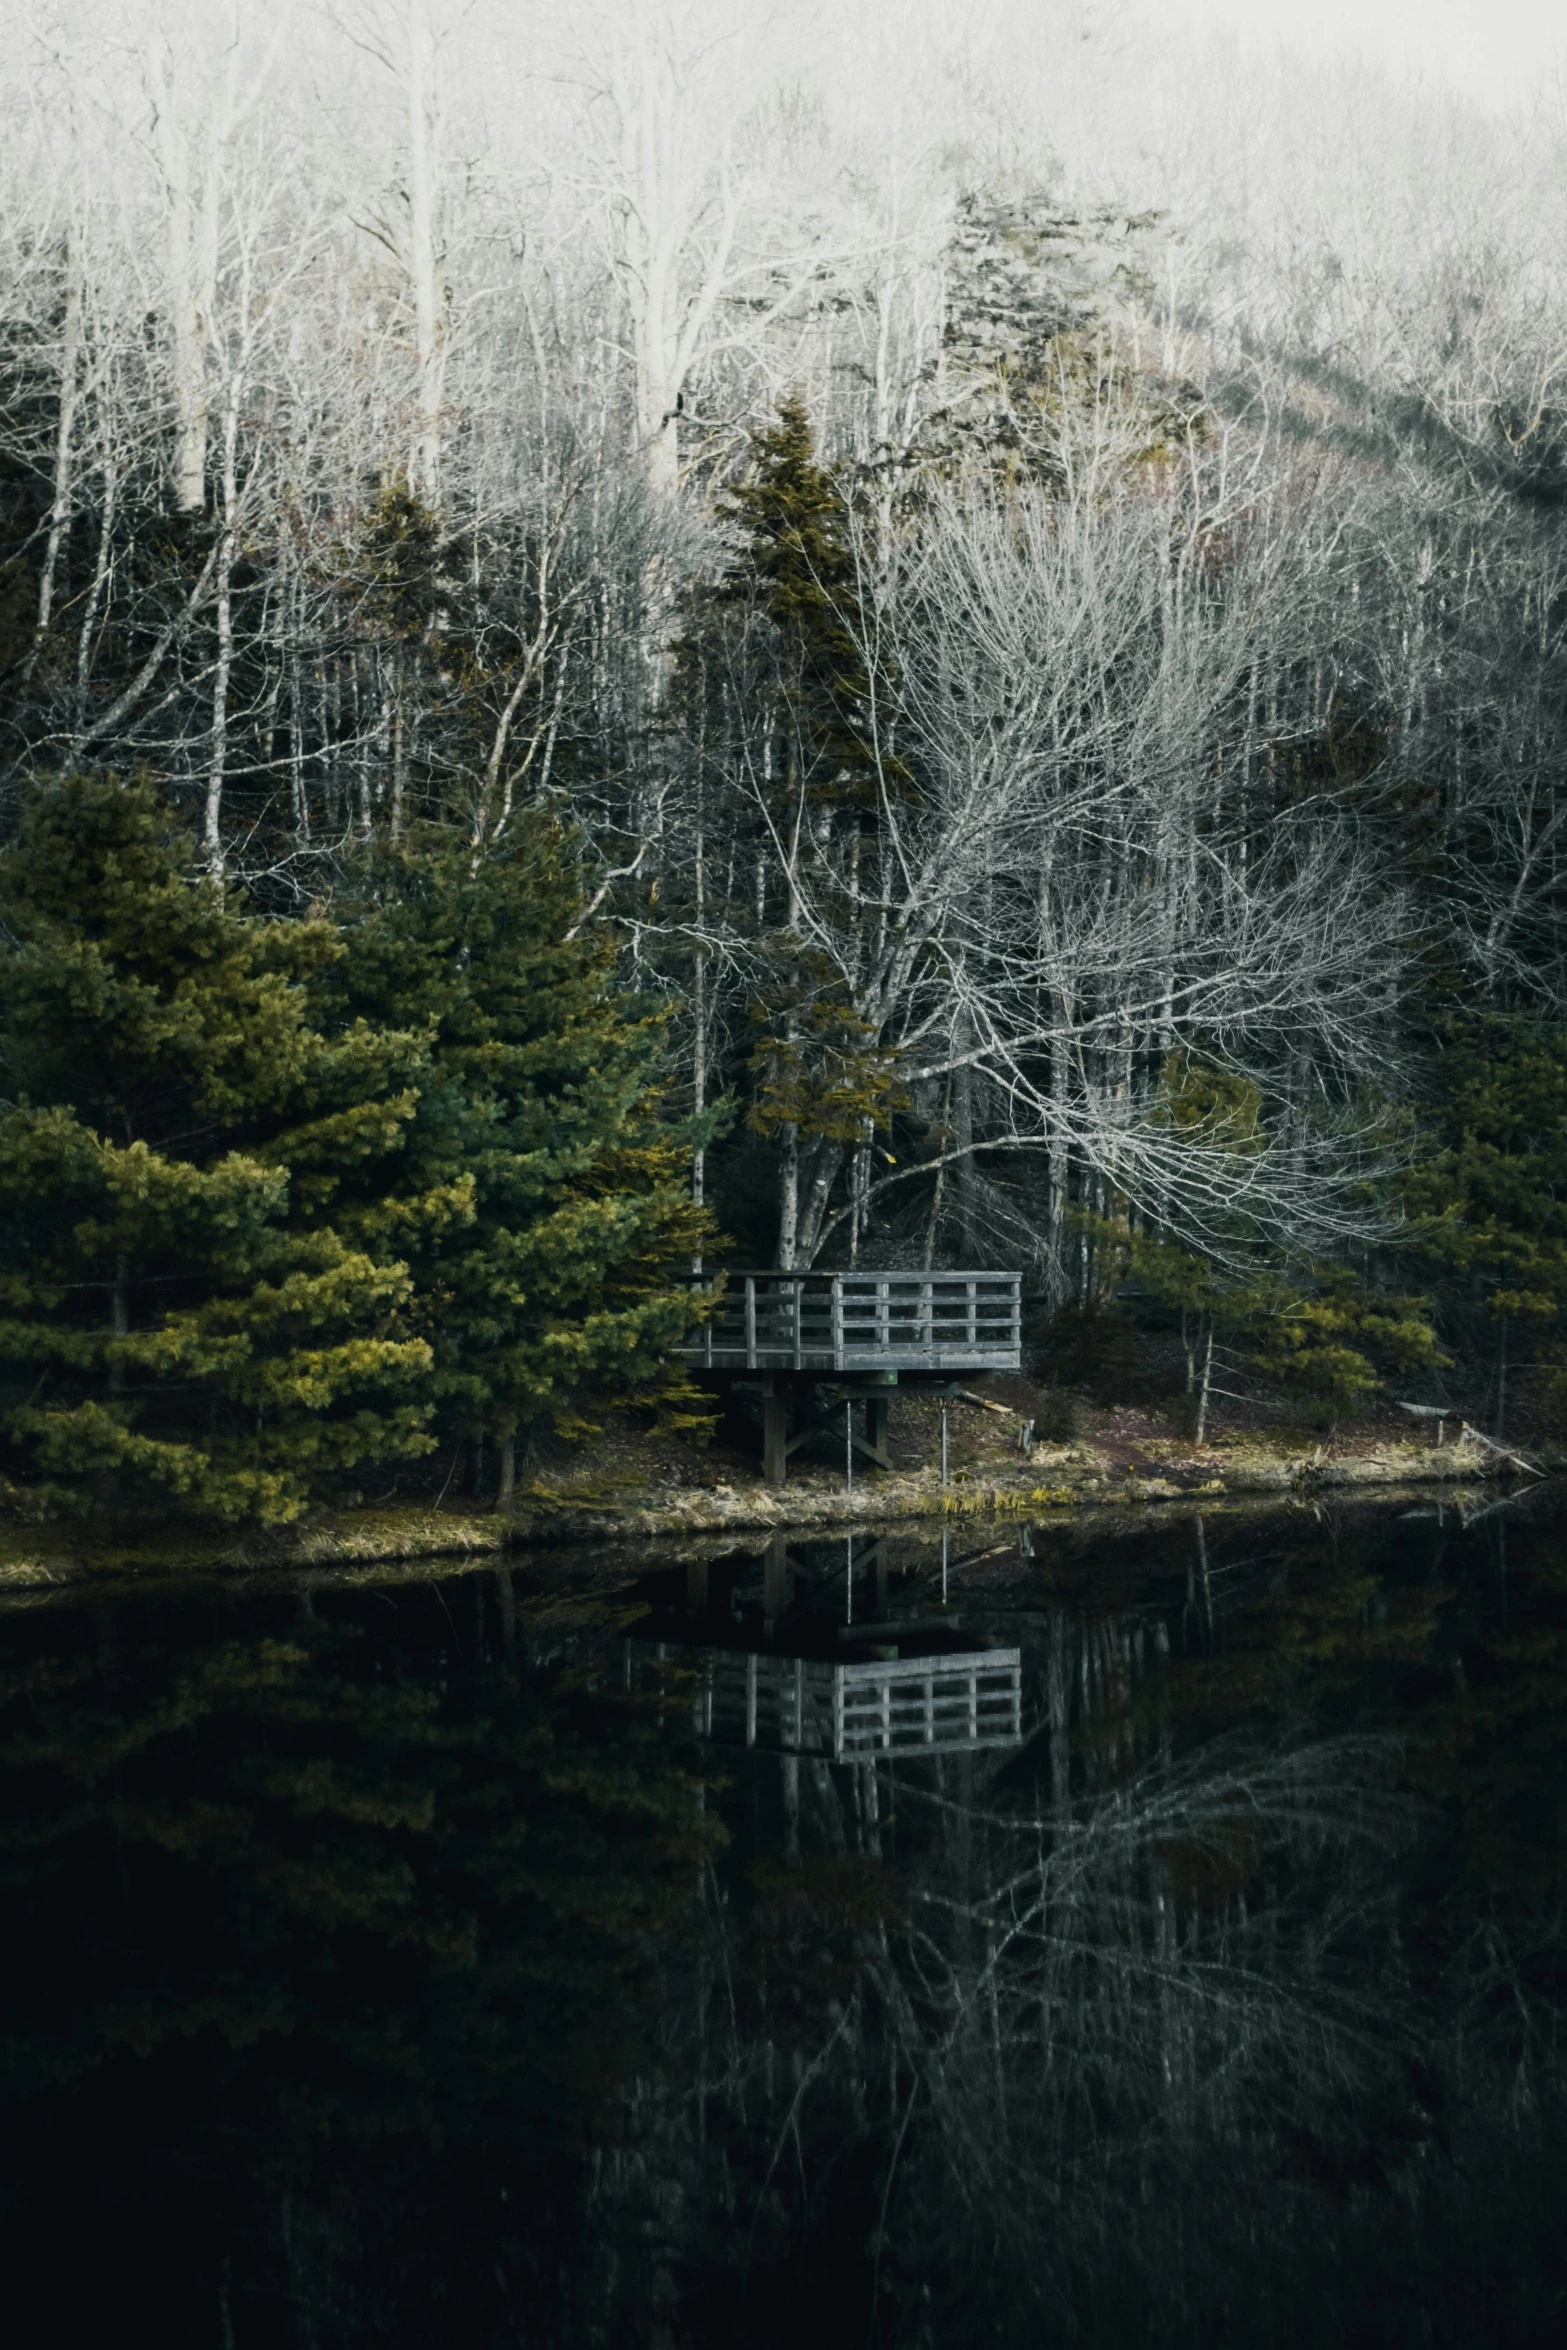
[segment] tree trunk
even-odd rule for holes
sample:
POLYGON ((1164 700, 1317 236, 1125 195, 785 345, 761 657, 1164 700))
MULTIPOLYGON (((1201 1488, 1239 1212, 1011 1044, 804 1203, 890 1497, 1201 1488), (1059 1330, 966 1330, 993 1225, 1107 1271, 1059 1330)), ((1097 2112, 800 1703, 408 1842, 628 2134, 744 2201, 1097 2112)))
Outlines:
POLYGON ((810 1184, 799 1213, 795 1246, 796 1266, 807 1267, 813 1263, 821 1242, 833 1185, 845 1157, 844 1146, 820 1137, 813 1146, 810 1184))
MULTIPOLYGON (((704 832, 699 797, 695 847, 695 911, 698 942, 693 957, 693 1112, 699 1120, 705 1108, 707 1060, 706 958, 700 939, 705 912, 704 832)), ((692 1199, 698 1210, 705 1204, 705 1150, 699 1136, 693 1147, 692 1172, 692 1199)), ((704 1266, 700 1252, 692 1258, 692 1272, 701 1275, 704 1266)))
POLYGON ((221 820, 228 742, 228 710, 233 661, 232 578, 236 550, 238 493, 237 472, 237 429, 241 382, 236 368, 229 387, 224 420, 222 492, 223 522, 215 575, 217 654, 213 675, 212 730, 204 827, 204 843, 209 871, 220 878, 223 868, 221 820))
POLYGON ((174 403, 173 502, 177 513, 194 517, 204 511, 210 407, 207 373, 212 306, 215 292, 217 232, 217 174, 209 168, 200 194, 194 183, 189 129, 178 117, 183 107, 171 81, 159 91, 158 135, 167 210, 166 264, 174 403))
MULTIPOLYGON (((110 1290, 110 1330, 113 1337, 122 1338, 128 1335, 130 1327, 130 1266, 128 1256, 122 1253, 116 1255, 114 1275, 110 1290)), ((121 1395, 126 1387, 125 1364, 117 1358, 110 1358, 107 1374, 107 1388, 111 1396, 121 1395)))
POLYGON ((288 667, 290 720, 289 747, 291 804, 293 831, 296 846, 307 845, 311 836, 305 778, 305 711, 300 647, 304 623, 302 581, 296 576, 289 602, 290 614, 287 661, 288 667))
POLYGON ((393 699, 391 733, 392 789, 391 800, 391 838, 394 845, 401 840, 404 829, 408 757, 404 659, 399 649, 392 656, 393 699))
POLYGON ((116 462, 111 456, 104 461, 104 494, 93 574, 82 615, 77 649, 76 708, 78 732, 87 729, 87 710, 98 620, 108 586, 113 556, 113 539, 117 510, 120 476, 116 462))
POLYGON ((784 1125, 780 1133, 779 1192, 779 1228, 777 1246, 777 1265, 779 1270, 790 1271, 796 1268, 799 1237, 799 1137, 797 1125, 791 1122, 784 1125))
POLYGON ((435 83, 433 43, 425 0, 416 0, 408 13, 408 40, 405 83, 410 157, 408 266, 414 303, 418 376, 414 444, 410 470, 416 492, 431 510, 440 506, 442 466, 442 414, 448 339, 444 290, 439 281, 441 259, 438 224, 441 125, 435 83))
MULTIPOLYGON (((973 1155, 974 1127, 973 1070, 966 1064, 954 1070, 952 1080, 952 1147, 958 1153, 951 1170, 960 1260, 969 1267, 978 1262, 980 1250, 973 1155)), ((967 1040, 967 1026, 965 1022, 956 1041, 961 1050, 967 1040)))
POLYGON ((1205 1440, 1211 1385, 1211 1375, 1214 1345, 1214 1317, 1209 1313, 1206 1318, 1206 1329, 1201 1382, 1193 1441, 1200 1446, 1205 1440))
MULTIPOLYGON (((130 1264, 127 1254, 118 1253, 114 1262, 114 1271, 109 1293, 109 1330, 113 1339, 128 1336, 130 1326, 130 1264)), ((111 1523, 119 1500, 120 1482, 117 1469, 108 1468, 99 1472, 93 1481, 93 1513, 105 1530, 111 1523)), ((106 1390, 111 1399, 122 1398, 127 1388, 126 1367, 122 1360, 111 1356, 106 1370, 106 1390)))
POLYGON ((53 492, 49 530, 40 577, 34 640, 24 675, 29 678, 50 624, 59 554, 70 513, 72 447, 79 396, 82 340, 82 287, 81 260, 72 242, 66 254, 66 303, 63 327, 53 492))

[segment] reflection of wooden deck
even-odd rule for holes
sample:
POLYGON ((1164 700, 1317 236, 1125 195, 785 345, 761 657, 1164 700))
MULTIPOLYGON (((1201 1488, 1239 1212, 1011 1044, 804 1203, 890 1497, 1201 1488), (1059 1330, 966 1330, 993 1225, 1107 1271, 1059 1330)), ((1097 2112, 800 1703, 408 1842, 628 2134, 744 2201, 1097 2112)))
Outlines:
POLYGON ((626 1640, 627 1683, 633 1685, 661 1661, 674 1662, 700 1675, 693 1703, 696 1732, 719 1741, 791 1754, 856 1759, 880 1755, 963 1751, 1020 1743, 1022 1735, 1021 1650, 989 1650, 841 1664, 739 1650, 626 1640))
POLYGON ((991 1271, 945 1273, 732 1273, 713 1319, 679 1351, 692 1364, 716 1371, 884 1372, 902 1370, 954 1373, 1020 1369, 1021 1321, 1020 1274, 991 1271))

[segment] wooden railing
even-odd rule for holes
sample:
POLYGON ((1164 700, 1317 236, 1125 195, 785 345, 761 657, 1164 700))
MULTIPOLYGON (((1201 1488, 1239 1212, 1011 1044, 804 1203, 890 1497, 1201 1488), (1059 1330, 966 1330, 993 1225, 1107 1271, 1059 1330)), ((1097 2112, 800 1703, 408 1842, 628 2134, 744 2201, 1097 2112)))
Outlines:
POLYGON ((713 1370, 795 1370, 834 1372, 904 1368, 959 1371, 1021 1368, 1021 1276, 1015 1272, 934 1272, 730 1273, 714 1317, 679 1351, 688 1361, 713 1370))

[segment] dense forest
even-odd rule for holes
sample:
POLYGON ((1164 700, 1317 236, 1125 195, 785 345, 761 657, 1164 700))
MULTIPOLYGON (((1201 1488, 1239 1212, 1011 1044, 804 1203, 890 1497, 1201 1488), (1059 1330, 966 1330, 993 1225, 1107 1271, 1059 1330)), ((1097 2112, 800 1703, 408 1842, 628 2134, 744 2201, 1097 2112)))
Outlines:
POLYGON ((1133 1314, 1180 1330, 1187 1356, 1341 1412, 1387 1379, 1455 1382, 1498 1430, 1519 1394, 1548 1410, 1567 1354, 1567 895, 1567 405, 1560 394, 1562 133, 1338 69, 1249 63, 1125 7, 783 11, 362 1, 62 0, 8 7, 0 259, 1 1389, 10 1472, 54 1496, 107 1506, 126 1481, 218 1513, 288 1517, 325 1482, 469 1429, 511 1487, 518 1434, 607 1389, 688 1406, 663 1365, 689 1319, 692 1264, 1022 1265, 1040 1334, 1133 1314))

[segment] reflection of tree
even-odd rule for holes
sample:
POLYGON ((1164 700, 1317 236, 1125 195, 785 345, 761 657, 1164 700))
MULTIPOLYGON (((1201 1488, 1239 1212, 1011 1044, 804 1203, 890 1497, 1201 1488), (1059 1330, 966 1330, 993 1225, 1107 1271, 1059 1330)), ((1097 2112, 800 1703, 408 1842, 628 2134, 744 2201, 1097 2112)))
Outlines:
POLYGON ((1186 1734, 1278 1720, 1341 1728, 1397 1717, 1407 1782, 1437 1813, 1450 1835, 1446 1864, 1515 1921, 1559 1908, 1567 1889, 1567 1582, 1560 1538, 1529 1512, 1502 1504, 1447 1508, 1414 1558, 1401 1557, 1384 1521, 1340 1527, 1327 1520, 1240 1591, 1216 1560, 1220 1590, 1214 1593, 1207 1545, 1199 1532, 1180 1631, 1185 1654, 1175 1668, 1170 1701, 1186 1734))
POLYGON ((898 2343, 1449 2344, 1544 2342, 1560 2322, 1552 2182, 1567 2151, 1559 1925, 1536 1870, 1491 1875, 1477 1920, 1465 1855, 1495 1793, 1513 1825, 1489 1847, 1502 1863, 1525 1824, 1540 1856, 1555 1816, 1542 1800, 1560 1760, 1546 1649, 1558 1640, 1548 1588, 1529 1603, 1549 1624, 1482 1622, 1471 1569, 1420 1546, 1402 1561, 1382 1530, 1305 1522, 1288 1548, 1189 1532, 1193 1572, 1112 1618, 1036 1610, 1030 1624, 1041 1727, 1033 1758, 980 1785, 967 1762, 837 1770, 778 1765, 799 1866, 725 1865, 697 1977, 671 1987, 667 2064, 638 2105, 633 2143, 650 2166, 698 2178, 726 2233, 700 2250, 694 2340, 784 2343, 834 2311, 845 2335, 898 2343), (1451 1672, 1455 1637, 1469 1661, 1467 1684, 1451 1672))
POLYGON ((379 1638, 304 1619, 279 1636, 88 1663, 52 1656, 7 1675, 4 1863, 10 1924, 0 1961, 12 2121, 7 2189, 16 2279, 38 2272, 37 2246, 63 2211, 96 2245, 94 2262, 50 2279, 57 2312, 77 2294, 136 2299, 129 2278, 200 2307, 199 2337, 219 2341, 219 2301, 238 2337, 303 2341, 485 2341, 529 2311, 567 2314, 581 2161, 609 2128, 618 2087, 642 2049, 648 1953, 685 1920, 707 1848, 696 1783, 658 1721, 619 1708, 567 1679, 536 1688, 448 1655, 411 1657, 379 1638))
POLYGON ((0 1740, 8 1930, 0 1958, 13 2148, 0 2175, 11 2302, 43 2273, 51 2339, 145 2298, 176 2340, 252 2345, 691 2350, 1114 2343, 1203 2350, 1510 2347, 1555 2339, 1559 2179, 1567 2152, 1557 1854, 1562 1589, 1558 1551, 1501 1522, 1385 1536, 1349 1517, 1170 1527, 1157 1571, 1072 1585, 1074 1605, 1042 1605, 1038 1577, 1014 1577, 1040 1733, 1024 1756, 836 1766, 803 1757, 732 1759, 717 1794, 732 1840, 705 1827, 675 1705, 642 1713, 592 1687, 598 1652, 556 1587, 516 1606, 474 1575, 425 1593, 331 1598, 242 1639, 133 1607, 11 1619, 0 1740))

